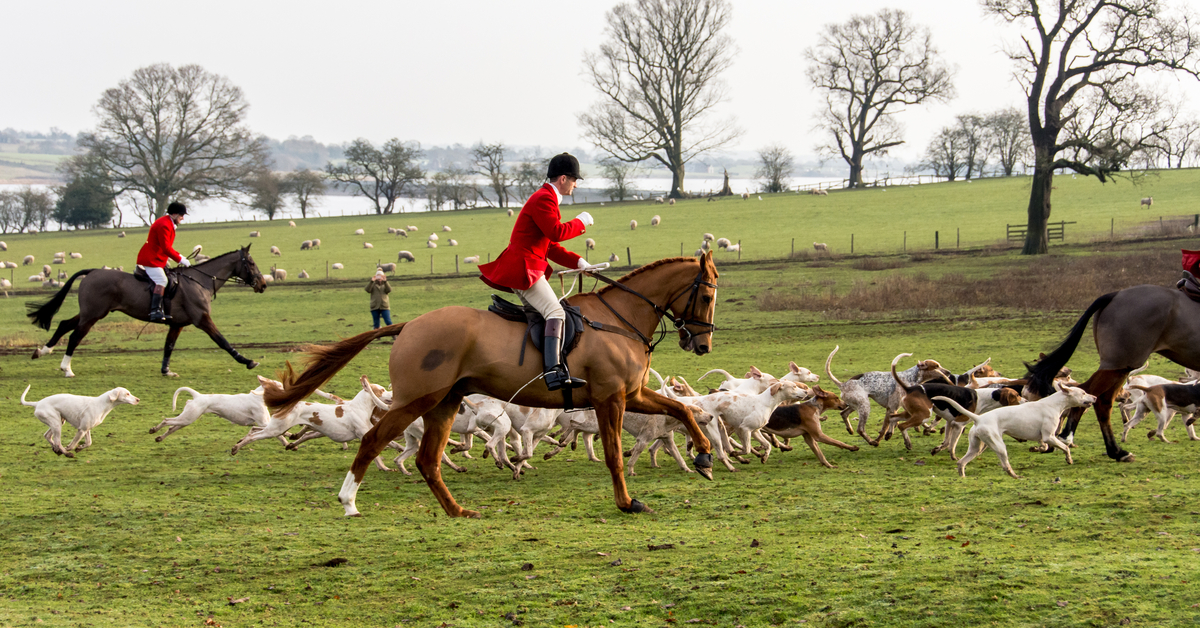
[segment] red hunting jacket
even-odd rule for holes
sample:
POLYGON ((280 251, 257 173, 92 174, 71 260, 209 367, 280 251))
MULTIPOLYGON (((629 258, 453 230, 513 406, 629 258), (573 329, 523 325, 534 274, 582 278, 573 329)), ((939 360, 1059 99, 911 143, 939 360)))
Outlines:
POLYGON ((179 262, 182 258, 181 254, 172 249, 176 231, 174 223, 169 215, 164 215, 153 223, 149 230, 146 243, 141 247, 137 257, 137 264, 147 267, 166 267, 169 259, 179 262))
POLYGON ((481 278, 490 287, 507 292, 514 290, 528 290, 541 276, 549 277, 551 272, 547 258, 565 267, 576 268, 581 257, 557 243, 582 235, 587 229, 578 218, 562 224, 555 189, 548 183, 531 195, 517 217, 510 239, 510 244, 495 261, 480 266, 481 278))

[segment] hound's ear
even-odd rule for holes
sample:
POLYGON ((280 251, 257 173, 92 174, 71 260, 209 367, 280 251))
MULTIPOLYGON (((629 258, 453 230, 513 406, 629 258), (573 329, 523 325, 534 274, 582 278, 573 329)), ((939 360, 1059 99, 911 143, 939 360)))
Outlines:
POLYGON ((748 376, 755 379, 762 379, 763 373, 756 367, 752 365, 748 376))
POLYGON ((777 381, 770 386, 769 390, 771 395, 775 395, 779 393, 782 387, 781 383, 777 381))
POLYGON ((120 390, 118 387, 117 389, 113 389, 109 391, 108 395, 110 402, 115 402, 119 399, 120 395, 120 390))
POLYGON ((789 370, 791 373, 800 374, 800 367, 793 361, 789 361, 789 370))
POLYGON ((466 413, 468 408, 466 404, 462 402, 460 402, 460 406, 459 411, 460 414, 464 414, 466 413))
POLYGON ((1051 381, 1054 389, 1059 392, 1062 392, 1063 385, 1061 381, 1057 379, 1051 381))

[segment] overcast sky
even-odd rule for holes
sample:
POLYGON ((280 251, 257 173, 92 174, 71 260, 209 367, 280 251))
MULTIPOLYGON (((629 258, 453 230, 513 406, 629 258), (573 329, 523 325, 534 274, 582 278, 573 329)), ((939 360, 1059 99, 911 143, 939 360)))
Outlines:
MULTIPOLYGON (((278 2, 211 0, 201 3, 113 0, 103 2, 42 0, 7 3, 4 10, 6 60, 0 100, 0 126, 33 131, 55 126, 72 133, 94 127, 92 108, 103 90, 128 77, 134 69, 155 63, 198 64, 242 87, 250 106, 249 123, 253 129, 276 139, 308 135, 324 143, 341 143, 361 136, 378 143, 393 137, 434 145, 483 141, 560 148, 586 146, 575 117, 599 98, 582 75, 584 52, 596 50, 604 38, 604 15, 616 2, 568 2, 544 0, 475 1, 347 0, 336 3, 301 0, 278 2)), ((744 133, 733 150, 749 151, 780 142, 800 156, 809 155, 820 139, 811 126, 820 100, 805 80, 803 50, 815 44, 821 26, 886 7, 907 10, 917 23, 931 27, 935 44, 956 69, 957 98, 948 104, 916 108, 901 114, 908 143, 892 154, 904 160, 916 160, 932 134, 959 113, 1022 105, 1022 95, 1002 46, 1018 32, 984 15, 975 0, 856 0, 852 2, 732 0, 733 22, 728 32, 740 50, 725 77, 731 95, 722 112, 735 117, 744 133)))

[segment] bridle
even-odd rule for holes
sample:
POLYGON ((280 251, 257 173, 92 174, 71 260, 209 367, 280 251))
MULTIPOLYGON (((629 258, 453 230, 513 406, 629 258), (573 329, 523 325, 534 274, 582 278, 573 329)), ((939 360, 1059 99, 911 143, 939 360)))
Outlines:
POLYGON ((182 271, 189 270, 193 270, 211 279, 211 288, 214 300, 217 292, 216 281, 230 281, 254 287, 255 284, 251 283, 243 278, 242 275, 250 275, 250 263, 247 255, 245 249, 238 249, 239 259, 236 269, 229 277, 222 279, 213 274, 207 272, 200 267, 207 262, 202 262, 186 269, 180 269, 179 275, 189 279, 199 284, 199 280, 182 271))
MULTIPOLYGON (((675 331, 686 335, 684 340, 690 344, 697 337, 712 334, 715 329, 715 324, 695 319, 695 310, 699 303, 698 296, 701 285, 717 289, 717 285, 704 279, 705 267, 701 260, 699 272, 689 287, 685 288, 667 301, 666 306, 660 306, 647 297, 623 284, 598 273, 586 273, 598 280, 625 291, 643 300, 651 306, 659 318, 658 338, 653 341, 617 311, 597 292, 596 296, 619 320, 636 333, 636 337, 646 345, 647 353, 651 353, 670 331, 666 326, 665 319, 671 320, 675 331), (668 310, 686 291, 688 298, 681 315, 672 317, 668 310), (704 328, 703 332, 693 333, 689 326, 698 326, 704 328)), ((588 321, 589 325, 601 330, 623 332, 623 330, 588 321)))

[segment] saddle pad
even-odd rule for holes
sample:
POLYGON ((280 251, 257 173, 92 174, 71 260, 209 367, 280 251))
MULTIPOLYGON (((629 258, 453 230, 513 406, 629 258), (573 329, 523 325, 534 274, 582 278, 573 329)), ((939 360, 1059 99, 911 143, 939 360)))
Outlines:
MULTIPOLYGON (((168 269, 166 273, 168 283, 164 290, 164 300, 168 300, 174 297, 177 291, 179 282, 177 273, 172 269, 168 269)), ((152 280, 151 280, 142 266, 138 266, 132 274, 137 280, 148 284, 148 290, 152 290, 154 285, 152 280)))
MULTIPOLYGON (((498 296, 492 294, 493 303, 487 309, 507 320, 518 322, 526 322, 528 334, 539 354, 543 345, 545 321, 541 314, 533 308, 514 304, 498 296)), ((577 345, 584 325, 580 309, 576 306, 570 305, 564 301, 560 301, 566 315, 563 334, 563 344, 560 357, 564 360, 577 345)), ((524 346, 518 364, 523 364, 524 346)))

